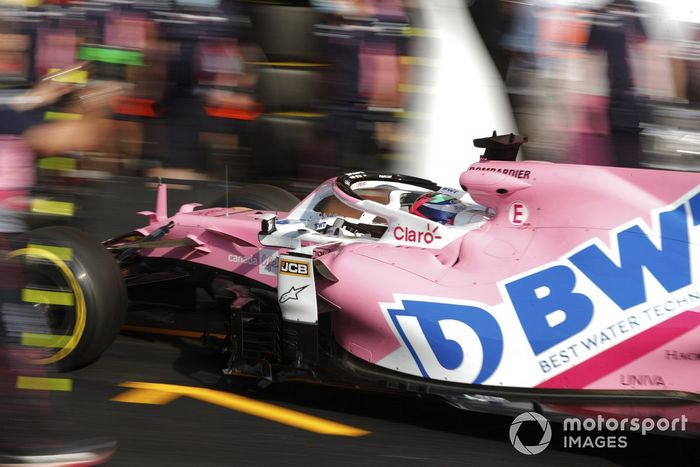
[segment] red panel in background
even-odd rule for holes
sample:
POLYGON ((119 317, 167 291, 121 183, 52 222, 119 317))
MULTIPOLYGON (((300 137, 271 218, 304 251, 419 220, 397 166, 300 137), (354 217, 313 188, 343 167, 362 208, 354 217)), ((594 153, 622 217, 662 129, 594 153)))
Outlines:
POLYGON ((142 117, 153 118, 161 116, 161 112, 157 111, 155 107, 157 101, 149 99, 135 98, 121 96, 117 96, 112 99, 111 105, 112 111, 116 114, 142 117))
POLYGON ((205 110, 208 116, 212 117, 221 118, 250 121, 256 120, 261 113, 262 112, 258 109, 253 110, 229 107, 213 107, 205 106, 205 110))

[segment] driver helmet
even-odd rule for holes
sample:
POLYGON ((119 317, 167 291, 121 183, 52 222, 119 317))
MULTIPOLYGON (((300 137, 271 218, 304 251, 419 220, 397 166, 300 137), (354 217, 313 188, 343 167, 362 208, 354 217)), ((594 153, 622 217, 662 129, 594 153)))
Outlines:
POLYGON ((435 192, 429 192, 418 197, 414 203, 410 206, 409 210, 412 214, 444 224, 453 225, 456 215, 466 208, 459 199, 447 194, 435 192))

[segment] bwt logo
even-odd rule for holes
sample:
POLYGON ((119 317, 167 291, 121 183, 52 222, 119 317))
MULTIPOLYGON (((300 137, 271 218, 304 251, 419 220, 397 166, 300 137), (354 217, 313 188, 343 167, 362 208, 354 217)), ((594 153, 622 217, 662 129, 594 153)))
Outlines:
MULTIPOLYGON (((577 282, 574 268, 578 269, 587 278, 623 311, 646 302, 647 298, 644 277, 645 269, 670 294, 692 283, 691 273, 689 228, 685 204, 658 214, 658 227, 648 234, 639 223, 616 233, 608 254, 605 246, 596 241, 570 255, 566 260, 513 281, 505 283, 505 289, 534 353, 538 355, 584 330, 593 319, 594 305, 590 297, 584 293, 574 292, 577 282)), ((700 195, 696 195, 688 201, 692 216, 692 226, 700 225, 700 195)))
POLYGON ((297 261, 285 259, 281 259, 279 269, 281 274, 294 275, 294 276, 309 277, 310 273, 309 270, 309 263, 302 261, 297 261))

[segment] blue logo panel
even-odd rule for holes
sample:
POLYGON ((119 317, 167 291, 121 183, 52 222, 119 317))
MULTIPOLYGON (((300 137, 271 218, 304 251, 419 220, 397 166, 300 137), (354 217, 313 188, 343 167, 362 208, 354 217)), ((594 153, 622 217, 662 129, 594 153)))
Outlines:
POLYGON ((592 301, 584 294, 573 292, 576 285, 576 278, 574 272, 566 266, 557 265, 506 284, 506 289, 533 351, 537 355, 554 346, 586 328, 593 317, 594 307, 592 301), (565 320, 555 326, 550 326, 546 316, 558 311, 564 312, 565 320), (547 292, 545 294, 538 294, 538 290, 547 292))
POLYGON ((660 215, 661 246, 657 248, 639 226, 633 226, 617 234, 620 260, 620 266, 614 263, 597 245, 593 245, 571 256, 570 261, 579 269, 623 310, 627 309, 645 302, 647 300, 642 271, 644 267, 661 283, 668 292, 672 292, 691 283, 689 235, 684 205, 660 215))
POLYGON ((688 203, 690 207, 692 218, 693 223, 692 224, 694 227, 700 225, 700 193, 695 195, 690 199, 689 199, 688 203))
POLYGON ((441 321, 454 320, 466 325, 476 333, 483 349, 483 360, 480 371, 473 383, 480 384, 494 373, 501 360, 503 352, 503 336, 497 321, 490 313, 478 307, 465 305, 408 300, 402 300, 403 309, 391 309, 387 310, 395 326, 416 362, 422 375, 427 378, 431 378, 416 351, 397 318, 407 316, 416 318, 433 354, 441 366, 447 370, 454 370, 461 365, 465 357, 462 347, 456 341, 446 338, 440 326, 441 321))

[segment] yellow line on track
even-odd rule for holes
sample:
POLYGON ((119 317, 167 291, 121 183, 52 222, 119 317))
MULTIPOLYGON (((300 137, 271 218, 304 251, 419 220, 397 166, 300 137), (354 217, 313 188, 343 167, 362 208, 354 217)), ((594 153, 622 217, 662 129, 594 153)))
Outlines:
POLYGON ((182 396, 176 393, 149 389, 131 389, 112 398, 112 401, 128 403, 134 403, 160 405, 165 405, 182 396))
MULTIPOLYGON (((354 437, 364 436, 371 432, 354 427, 300 412, 238 395, 220 391, 204 388, 155 383, 127 382, 120 386, 138 390, 157 391, 189 397, 205 402, 258 417, 319 434, 354 437)), ((129 402, 139 402, 137 393, 126 394, 129 402)), ((141 393, 148 397, 153 397, 147 393, 141 393)), ((118 400, 119 396, 112 400, 118 400)))

